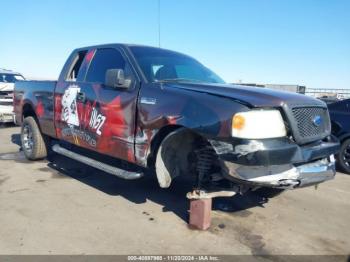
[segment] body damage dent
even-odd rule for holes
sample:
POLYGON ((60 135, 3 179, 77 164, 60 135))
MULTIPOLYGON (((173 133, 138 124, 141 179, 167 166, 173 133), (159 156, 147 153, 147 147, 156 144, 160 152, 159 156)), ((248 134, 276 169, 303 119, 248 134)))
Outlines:
POLYGON ((152 153, 153 148, 152 150, 151 146, 152 142, 156 137, 159 132, 162 128, 169 127, 174 126, 172 127, 178 126, 177 124, 183 117, 179 115, 170 115, 166 116, 160 116, 155 119, 147 120, 149 121, 142 120, 140 124, 137 126, 137 130, 135 138, 135 154, 137 163, 142 166, 147 166, 147 162, 149 157, 152 153))
POLYGON ((217 154, 219 155, 229 153, 233 153, 238 155, 239 156, 245 156, 251 153, 266 149, 265 148, 263 144, 264 143, 254 140, 249 140, 248 144, 243 144, 235 145, 235 146, 230 143, 220 141, 210 140, 209 141, 217 154))
POLYGON ((235 146, 235 148, 234 152, 240 156, 244 156, 250 153, 253 153, 262 150, 266 149, 265 148, 263 144, 263 143, 254 140, 250 140, 248 144, 244 144, 235 146))
POLYGON ((259 166, 245 166, 225 161, 220 162, 223 171, 223 175, 227 178, 235 181, 239 181, 245 183, 251 183, 262 186, 284 188, 288 188, 301 187, 312 184, 316 184, 333 178, 336 172, 333 157, 330 159, 326 158, 308 163, 299 166, 295 166, 291 164, 281 165, 259 166))
POLYGON ((223 154, 230 153, 233 151, 233 145, 229 143, 224 142, 215 140, 208 140, 211 145, 217 154, 219 155, 223 154))

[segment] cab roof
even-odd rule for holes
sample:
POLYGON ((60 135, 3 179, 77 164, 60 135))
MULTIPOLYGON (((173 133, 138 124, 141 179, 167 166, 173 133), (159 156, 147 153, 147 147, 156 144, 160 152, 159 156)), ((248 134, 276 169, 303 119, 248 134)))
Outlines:
MULTIPOLYGON (((163 50, 169 51, 175 53, 177 53, 182 54, 176 51, 164 48, 157 47, 145 45, 137 44, 118 43, 108 43, 110 44, 105 44, 89 46, 77 48, 73 51, 77 52, 85 50, 95 49, 102 48, 113 48, 118 47, 122 48, 127 49, 130 47, 136 47, 152 49, 163 50)), ((182 55, 184 55, 183 53, 182 55)))
POLYGON ((19 73, 11 70, 0 68, 0 74, 9 74, 18 75, 22 75, 19 73))

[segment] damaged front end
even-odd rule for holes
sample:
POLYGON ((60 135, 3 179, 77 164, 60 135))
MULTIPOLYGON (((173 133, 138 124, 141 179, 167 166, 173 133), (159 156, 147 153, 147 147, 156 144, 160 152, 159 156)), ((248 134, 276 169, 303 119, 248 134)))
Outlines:
POLYGON ((256 186, 289 189, 299 187, 303 187, 320 183, 334 178, 336 172, 335 169, 334 158, 333 156, 328 159, 326 158, 309 163, 297 166, 293 165, 286 165, 256 166, 245 166, 239 165, 229 162, 223 162, 223 168, 225 177, 233 181, 256 186))
POLYGON ((334 155, 339 151, 339 143, 336 138, 331 136, 331 128, 329 114, 326 105, 319 101, 308 99, 303 104, 291 103, 282 103, 281 108, 253 109, 249 111, 236 113, 232 119, 232 133, 230 138, 214 139, 210 142, 218 157, 220 163, 222 175, 226 178, 237 183, 249 185, 253 188, 259 187, 294 188, 317 184, 333 178, 336 172, 335 168, 334 155))
POLYGON ((304 146, 300 146, 285 138, 261 140, 244 140, 235 139, 235 142, 210 141, 212 146, 217 153, 221 167, 221 171, 223 176, 231 181, 253 187, 268 187, 289 189, 308 186, 320 183, 334 178, 336 172, 335 167, 334 154, 338 152, 339 144, 335 139, 329 137, 327 141, 320 141, 304 146))

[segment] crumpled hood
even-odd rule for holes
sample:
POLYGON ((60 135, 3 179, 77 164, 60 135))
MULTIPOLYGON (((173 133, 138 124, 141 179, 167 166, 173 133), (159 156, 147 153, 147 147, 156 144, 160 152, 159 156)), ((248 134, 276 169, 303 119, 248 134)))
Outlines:
POLYGON ((14 83, 6 83, 0 82, 0 91, 13 91, 14 89, 14 83))
POLYGON ((198 92, 207 93, 209 94, 231 98, 249 106, 250 107, 283 107, 287 105, 288 107, 303 106, 319 106, 326 107, 326 105, 323 101, 304 95, 291 92, 282 91, 265 88, 254 87, 238 85, 224 84, 208 84, 186 83, 169 83, 165 84, 173 87, 198 92))

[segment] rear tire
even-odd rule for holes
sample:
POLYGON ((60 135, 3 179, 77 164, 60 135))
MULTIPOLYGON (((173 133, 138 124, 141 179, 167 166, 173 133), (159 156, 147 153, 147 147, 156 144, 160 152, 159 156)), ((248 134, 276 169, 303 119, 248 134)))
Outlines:
POLYGON ((337 162, 342 171, 348 174, 350 174, 350 137, 342 142, 339 154, 337 156, 337 162))
POLYGON ((24 118, 22 125, 21 134, 21 139, 22 147, 25 157, 30 160, 37 160, 42 159, 46 157, 48 152, 47 147, 49 144, 49 138, 41 133, 40 129, 35 119, 31 116, 24 118))

